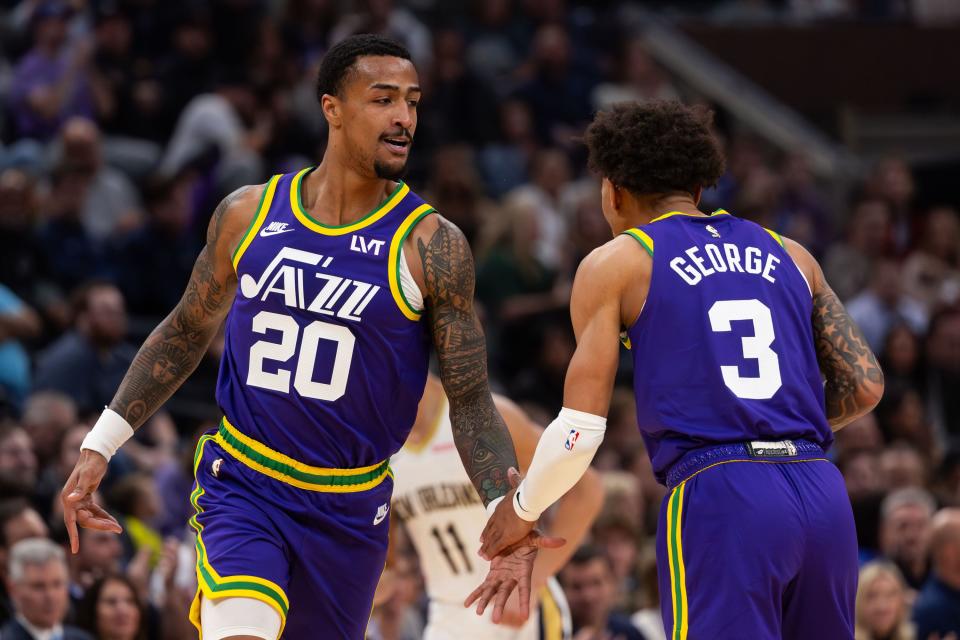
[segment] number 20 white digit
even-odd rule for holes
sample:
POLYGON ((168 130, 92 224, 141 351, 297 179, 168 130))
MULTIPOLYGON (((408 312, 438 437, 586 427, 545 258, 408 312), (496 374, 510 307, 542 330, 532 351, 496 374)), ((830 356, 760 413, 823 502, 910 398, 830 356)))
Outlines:
POLYGON ((725 384, 736 396, 746 399, 769 399, 779 390, 782 384, 778 355, 770 347, 775 338, 771 310, 758 299, 748 300, 727 300, 717 301, 708 312, 712 330, 716 332, 731 332, 731 322, 737 320, 750 320, 754 328, 754 335, 742 337, 742 351, 744 358, 758 360, 758 377, 742 377, 737 366, 721 366, 721 373, 725 384))
MULTIPOLYGON (((337 400, 345 394, 347 381, 355 344, 355 337, 346 327, 319 321, 315 321, 305 327, 294 378, 294 387, 302 396, 327 401, 337 400), (337 344, 330 383, 321 383, 313 380, 313 372, 320 340, 329 340, 337 344)), ((275 374, 263 370, 264 359, 285 362, 294 355, 300 327, 291 316, 264 311, 260 311, 253 319, 252 329, 256 333, 264 335, 268 329, 281 331, 281 341, 277 343, 259 340, 251 347, 247 380, 249 385, 286 393, 290 391, 290 371, 280 367, 275 374)))

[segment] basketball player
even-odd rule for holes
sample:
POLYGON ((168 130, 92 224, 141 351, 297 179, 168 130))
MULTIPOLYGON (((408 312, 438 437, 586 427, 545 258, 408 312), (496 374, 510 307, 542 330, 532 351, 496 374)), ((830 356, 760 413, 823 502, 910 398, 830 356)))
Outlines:
MULTIPOLYGON (((463 608, 462 601, 483 579, 487 572, 487 563, 473 553, 473 542, 477 540, 487 520, 487 514, 471 484, 456 453, 449 416, 449 406, 440 381, 432 374, 428 379, 415 424, 402 450, 390 460, 394 472, 393 523, 402 524, 418 554, 430 601, 424 640, 557 640, 570 636, 570 620, 562 590, 552 576, 562 568, 587 533, 603 502, 603 492, 599 477, 590 469, 559 502, 551 526, 551 534, 566 539, 566 545, 560 548, 541 551, 534 566, 532 588, 540 597, 540 606, 519 628, 491 622, 489 614, 482 618, 463 608)), ((494 395, 494 401, 509 430, 516 449, 521 471, 525 471, 531 459, 542 429, 534 425, 519 407, 503 396, 494 395)))
MULTIPOLYGON (((450 409, 454 439, 471 480, 485 503, 506 492, 508 470, 517 464, 508 431, 494 406, 487 381, 485 339, 473 309, 474 265, 465 237, 401 182, 417 125, 418 79, 407 50, 390 40, 364 34, 339 43, 327 53, 319 69, 317 95, 330 131, 322 164, 235 191, 217 207, 182 301, 145 341, 111 403, 82 445, 82 454, 63 491, 64 516, 74 553, 78 546, 76 525, 119 532, 117 521, 92 501, 112 453, 170 396, 196 366, 221 323, 226 321, 226 339, 216 397, 224 416, 217 430, 200 438, 195 458, 196 484, 190 498, 196 510, 198 595, 189 614, 206 639, 361 639, 387 548, 388 524, 380 514, 389 505, 392 483, 387 460, 407 438, 425 382, 431 338, 436 348, 450 409)), ((494 573, 527 587, 537 542, 532 538, 504 560, 494 573)))
MULTIPOLYGON (((827 283, 817 262, 798 244, 722 210, 707 215, 698 210, 701 192, 719 179, 725 164, 706 114, 675 103, 623 104, 597 116, 585 135, 591 166, 602 175, 603 212, 616 237, 589 255, 579 267, 572 294, 571 313, 578 344, 566 377, 564 411, 544 432, 525 480, 496 509, 484 532, 482 552, 488 556, 521 536, 543 509, 576 482, 602 438, 617 362, 617 337, 623 329, 632 347, 638 420, 658 480, 669 488, 662 507, 658 531, 658 565, 663 618, 668 638, 852 639, 857 571, 857 547, 851 509, 840 473, 824 456, 835 431, 874 407, 882 395, 883 377, 872 352, 827 283), (574 447, 563 447, 571 434, 578 434, 574 447)), ((473 595, 484 608, 496 585, 487 582, 473 595)))

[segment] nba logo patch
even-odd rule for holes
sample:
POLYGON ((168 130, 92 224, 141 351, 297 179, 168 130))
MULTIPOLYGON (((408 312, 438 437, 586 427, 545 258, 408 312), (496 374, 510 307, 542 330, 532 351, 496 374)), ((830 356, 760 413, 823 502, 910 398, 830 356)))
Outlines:
POLYGON ((566 450, 573 450, 574 446, 580 435, 579 430, 571 429, 567 437, 564 445, 566 450))

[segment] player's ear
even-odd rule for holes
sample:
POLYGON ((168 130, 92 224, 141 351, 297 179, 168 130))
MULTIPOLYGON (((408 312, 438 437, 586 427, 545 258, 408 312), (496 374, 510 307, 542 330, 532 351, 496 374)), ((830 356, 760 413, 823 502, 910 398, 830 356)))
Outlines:
POLYGON ((328 94, 324 94, 321 99, 321 107, 328 124, 332 128, 339 128, 342 123, 342 106, 341 101, 338 97, 328 94))

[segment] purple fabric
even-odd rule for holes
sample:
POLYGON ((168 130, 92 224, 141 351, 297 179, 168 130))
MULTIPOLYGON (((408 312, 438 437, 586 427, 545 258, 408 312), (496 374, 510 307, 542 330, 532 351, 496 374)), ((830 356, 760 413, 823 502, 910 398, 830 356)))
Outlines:
POLYGON ((678 600, 677 621, 686 621, 688 640, 748 638, 753 640, 829 638, 833 640, 852 640, 854 636, 854 606, 858 569, 855 527, 842 476, 832 463, 821 460, 801 460, 802 455, 792 459, 737 461, 708 465, 667 494, 662 505, 657 535, 657 553, 662 615, 668 639, 684 637, 674 625, 674 597, 678 563, 676 554, 672 581, 668 552, 679 547, 669 544, 672 523, 679 521, 680 551, 685 572, 686 601, 678 600))
POLYGON ((61 124, 71 117, 76 116, 95 117, 93 97, 89 80, 85 73, 71 70, 66 54, 51 58, 36 50, 28 52, 16 67, 10 89, 10 105, 18 136, 25 138, 35 138, 41 140, 49 140, 58 130, 61 124), (64 102, 59 113, 52 119, 45 118, 33 111, 28 102, 28 97, 32 91, 39 87, 56 85, 68 73, 77 74, 69 96, 64 102))

